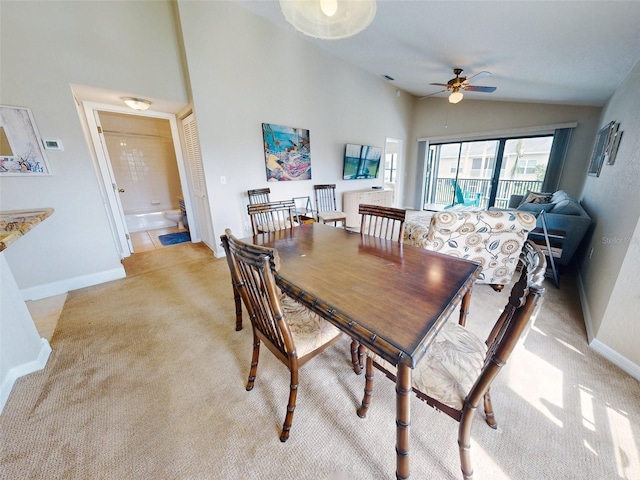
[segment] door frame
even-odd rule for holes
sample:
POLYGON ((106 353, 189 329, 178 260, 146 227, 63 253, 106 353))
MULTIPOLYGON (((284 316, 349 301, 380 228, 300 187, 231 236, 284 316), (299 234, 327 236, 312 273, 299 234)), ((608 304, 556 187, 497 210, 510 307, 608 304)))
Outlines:
POLYGON ((145 111, 132 111, 130 108, 92 102, 82 102, 84 114, 97 164, 97 176, 107 200, 105 205, 109 221, 121 258, 126 258, 133 252, 129 245, 130 238, 123 212, 117 198, 117 186, 112 179, 113 174, 108 153, 102 143, 95 115, 101 111, 130 115, 164 119, 169 121, 180 182, 189 224, 191 242, 200 242, 200 226, 192 206, 192 191, 183 153, 176 115, 167 113, 149 110, 145 111))
MULTIPOLYGON (((397 206, 401 205, 401 201, 403 194, 404 163, 403 158, 403 142, 401 139, 390 137, 385 137, 385 161, 389 144, 395 144, 397 153, 396 162, 396 178, 394 184, 394 194, 393 205, 397 206)), ((384 181, 384 175, 385 165, 383 162, 383 183, 384 181)))

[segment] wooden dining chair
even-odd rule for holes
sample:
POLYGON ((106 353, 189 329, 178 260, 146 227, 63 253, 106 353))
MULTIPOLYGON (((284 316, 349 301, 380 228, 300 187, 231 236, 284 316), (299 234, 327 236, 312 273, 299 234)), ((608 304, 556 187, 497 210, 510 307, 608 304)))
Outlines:
MULTIPOLYGON (((527 332, 537 306, 544 292, 542 285, 546 268, 545 256, 537 245, 527 240, 520 255, 521 275, 512 288, 508 302, 485 342, 464 327, 452 321, 447 321, 414 369, 412 377, 412 389, 418 398, 434 408, 459 422, 458 441, 462 473, 465 480, 471 480, 473 475, 470 453, 470 433, 473 416, 481 400, 484 399, 485 422, 492 428, 497 428, 489 391, 491 383, 504 365, 520 340, 527 332)), ((357 413, 362 418, 366 417, 371 400, 375 366, 389 378, 395 381, 396 367, 366 349, 366 382, 362 404, 357 413)))
POLYGON ((319 185, 314 185, 314 189, 316 205, 316 209, 318 222, 322 221, 325 224, 330 222, 337 226, 337 222, 342 222, 343 227, 346 227, 346 213, 337 210, 335 192, 336 184, 321 184, 319 185))
POLYGON ((251 219, 252 230, 254 235, 261 233, 290 229, 297 225, 295 220, 296 214, 295 204, 293 200, 284 200, 265 203, 247 204, 247 211, 251 219))
POLYGON ((251 204, 262 203, 266 203, 270 202, 270 188, 261 188, 259 189, 252 189, 247 191, 249 202, 251 204))
POLYGON ((331 324, 281 292, 276 285, 274 273, 279 267, 279 258, 277 250, 242 242, 233 236, 228 228, 221 237, 232 279, 235 288, 240 294, 250 317, 253 333, 253 351, 246 391, 253 389, 257 371, 261 342, 290 370, 290 389, 285 418, 279 440, 285 442, 289 437, 296 405, 298 386, 298 370, 308 361, 339 340, 341 332, 331 324))
MULTIPOLYGON (((389 239, 401 243, 403 240, 404 225, 406 216, 406 210, 392 207, 366 204, 359 204, 359 213, 361 216, 361 221, 360 234, 385 239, 389 239)), ((364 357, 363 348, 356 339, 351 341, 351 351, 353 370, 358 375, 362 373, 364 365, 361 363, 364 357)))
POLYGON ((402 242, 404 226, 406 215, 406 210, 392 207, 364 204, 359 204, 359 213, 361 216, 361 226, 360 230, 361 234, 402 242))

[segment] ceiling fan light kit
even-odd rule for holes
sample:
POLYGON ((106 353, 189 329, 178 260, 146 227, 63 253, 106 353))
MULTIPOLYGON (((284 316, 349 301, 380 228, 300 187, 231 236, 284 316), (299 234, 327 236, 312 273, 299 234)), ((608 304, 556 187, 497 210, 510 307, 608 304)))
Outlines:
POLYGON ((463 93, 458 90, 460 89, 455 89, 451 94, 448 99, 449 103, 456 104, 460 102, 463 98, 464 97, 463 93))
POLYGON ((480 72, 470 77, 461 77, 460 74, 464 71, 459 68, 454 68, 453 71, 456 77, 450 80, 446 84, 438 83, 431 83, 431 85, 446 87, 445 89, 426 96, 424 98, 446 92, 452 92, 449 96, 449 102, 453 104, 459 103, 464 97, 462 90, 469 91, 474 91, 486 93, 491 93, 495 91, 496 87, 470 85, 470 81, 474 78, 476 80, 492 74, 487 71, 480 72))
POLYGON ((376 13, 376 0, 279 0, 280 6, 285 19, 297 30, 313 38, 335 40, 350 37, 362 31, 372 23, 376 13))

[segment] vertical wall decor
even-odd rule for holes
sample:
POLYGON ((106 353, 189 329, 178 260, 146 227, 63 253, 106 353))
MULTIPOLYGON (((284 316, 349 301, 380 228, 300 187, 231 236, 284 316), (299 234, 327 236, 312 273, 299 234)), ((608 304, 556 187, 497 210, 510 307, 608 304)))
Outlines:
POLYGON ((7 106, 0 106, 0 175, 16 176, 27 175, 51 175, 50 170, 31 111, 27 108, 7 106))
POLYGON ((612 165, 614 164, 619 145, 624 131, 619 130, 619 123, 616 123, 612 132, 609 144, 609 150, 607 162, 608 165, 612 165))
POLYGON ((305 129, 262 123, 267 181, 278 181, 311 180, 310 143, 309 131, 305 129))
POLYGON ((588 174, 592 176, 599 176, 603 164, 605 159, 609 154, 610 140, 616 124, 615 122, 610 122, 600 129, 597 135, 589 167, 588 174))

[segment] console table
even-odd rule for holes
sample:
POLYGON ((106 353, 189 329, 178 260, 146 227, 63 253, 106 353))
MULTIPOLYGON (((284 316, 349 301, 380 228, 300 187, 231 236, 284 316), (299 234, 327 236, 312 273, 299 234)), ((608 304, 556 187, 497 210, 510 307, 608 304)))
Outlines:
POLYGON ((360 216, 358 212, 360 204, 366 204, 393 207, 393 197, 394 191, 391 189, 375 189, 371 188, 361 190, 347 191, 343 193, 343 210, 346 216, 346 227, 351 228, 359 228, 361 223, 360 216))

